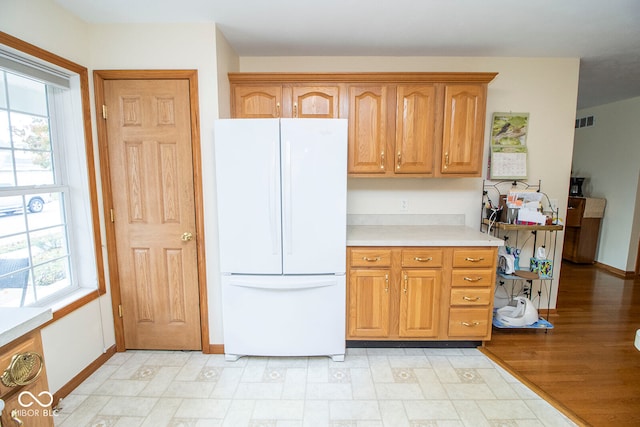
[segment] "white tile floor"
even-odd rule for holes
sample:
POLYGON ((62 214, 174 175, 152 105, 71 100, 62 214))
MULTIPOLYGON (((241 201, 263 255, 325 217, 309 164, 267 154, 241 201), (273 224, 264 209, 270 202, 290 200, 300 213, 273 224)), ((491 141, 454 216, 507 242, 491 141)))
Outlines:
POLYGON ((59 427, 108 426, 190 427, 195 426, 278 426, 339 426, 370 427, 377 426, 408 427, 430 426, 571 426, 575 424, 475 349, 348 349, 345 362, 334 362, 327 357, 277 358, 244 357, 235 362, 225 362, 223 355, 206 355, 196 352, 131 351, 118 353, 62 401, 54 424, 59 427))

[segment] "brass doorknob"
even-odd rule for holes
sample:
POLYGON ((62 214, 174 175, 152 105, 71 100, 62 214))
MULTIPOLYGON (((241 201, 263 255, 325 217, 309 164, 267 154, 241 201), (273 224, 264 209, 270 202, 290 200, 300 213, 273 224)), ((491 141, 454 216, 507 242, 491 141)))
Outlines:
POLYGON ((187 241, 191 241, 193 238, 193 234, 190 232, 184 232, 181 237, 181 240, 187 242, 187 241))

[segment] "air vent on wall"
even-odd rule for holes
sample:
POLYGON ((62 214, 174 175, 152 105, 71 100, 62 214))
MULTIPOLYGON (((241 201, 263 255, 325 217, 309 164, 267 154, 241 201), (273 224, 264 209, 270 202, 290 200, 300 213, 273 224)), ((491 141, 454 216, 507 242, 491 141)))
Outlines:
POLYGON ((593 126, 594 124, 594 116, 587 116, 580 118, 576 119, 575 124, 575 129, 584 127, 593 126))

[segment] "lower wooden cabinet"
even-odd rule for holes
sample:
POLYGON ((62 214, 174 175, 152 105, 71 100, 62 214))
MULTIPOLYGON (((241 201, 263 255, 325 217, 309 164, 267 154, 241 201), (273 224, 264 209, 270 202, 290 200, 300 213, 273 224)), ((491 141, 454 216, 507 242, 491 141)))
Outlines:
MULTIPOLYGON (((3 379, 0 383, 0 398, 5 402, 5 407, 2 412, 1 421, 1 426, 16 426, 21 425, 33 427, 53 427, 53 411, 51 407, 53 398, 49 391, 44 363, 41 340, 39 331, 34 331, 0 348, 0 375, 4 372, 3 379), (16 375, 24 373, 24 381, 29 383, 25 385, 6 385, 5 381, 11 384, 14 380, 13 375, 7 374, 6 371, 16 375), (28 370, 24 372, 18 366, 18 362, 12 369, 8 369, 17 354, 24 362, 23 366, 29 366, 28 370)), ((16 381, 21 382, 20 377, 16 381)))
POLYGON ((491 335, 491 322, 497 248, 417 247, 349 247, 348 251, 347 340, 489 340, 491 335))

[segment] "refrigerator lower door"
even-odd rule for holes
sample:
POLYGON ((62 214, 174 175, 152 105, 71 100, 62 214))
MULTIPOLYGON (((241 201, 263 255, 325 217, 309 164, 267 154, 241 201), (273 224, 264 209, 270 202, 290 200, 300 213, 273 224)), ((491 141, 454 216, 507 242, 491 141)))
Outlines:
POLYGON ((222 283, 224 344, 226 359, 232 361, 243 355, 272 356, 330 356, 336 361, 344 361, 345 347, 345 275, 304 276, 260 276, 222 275, 222 283))

